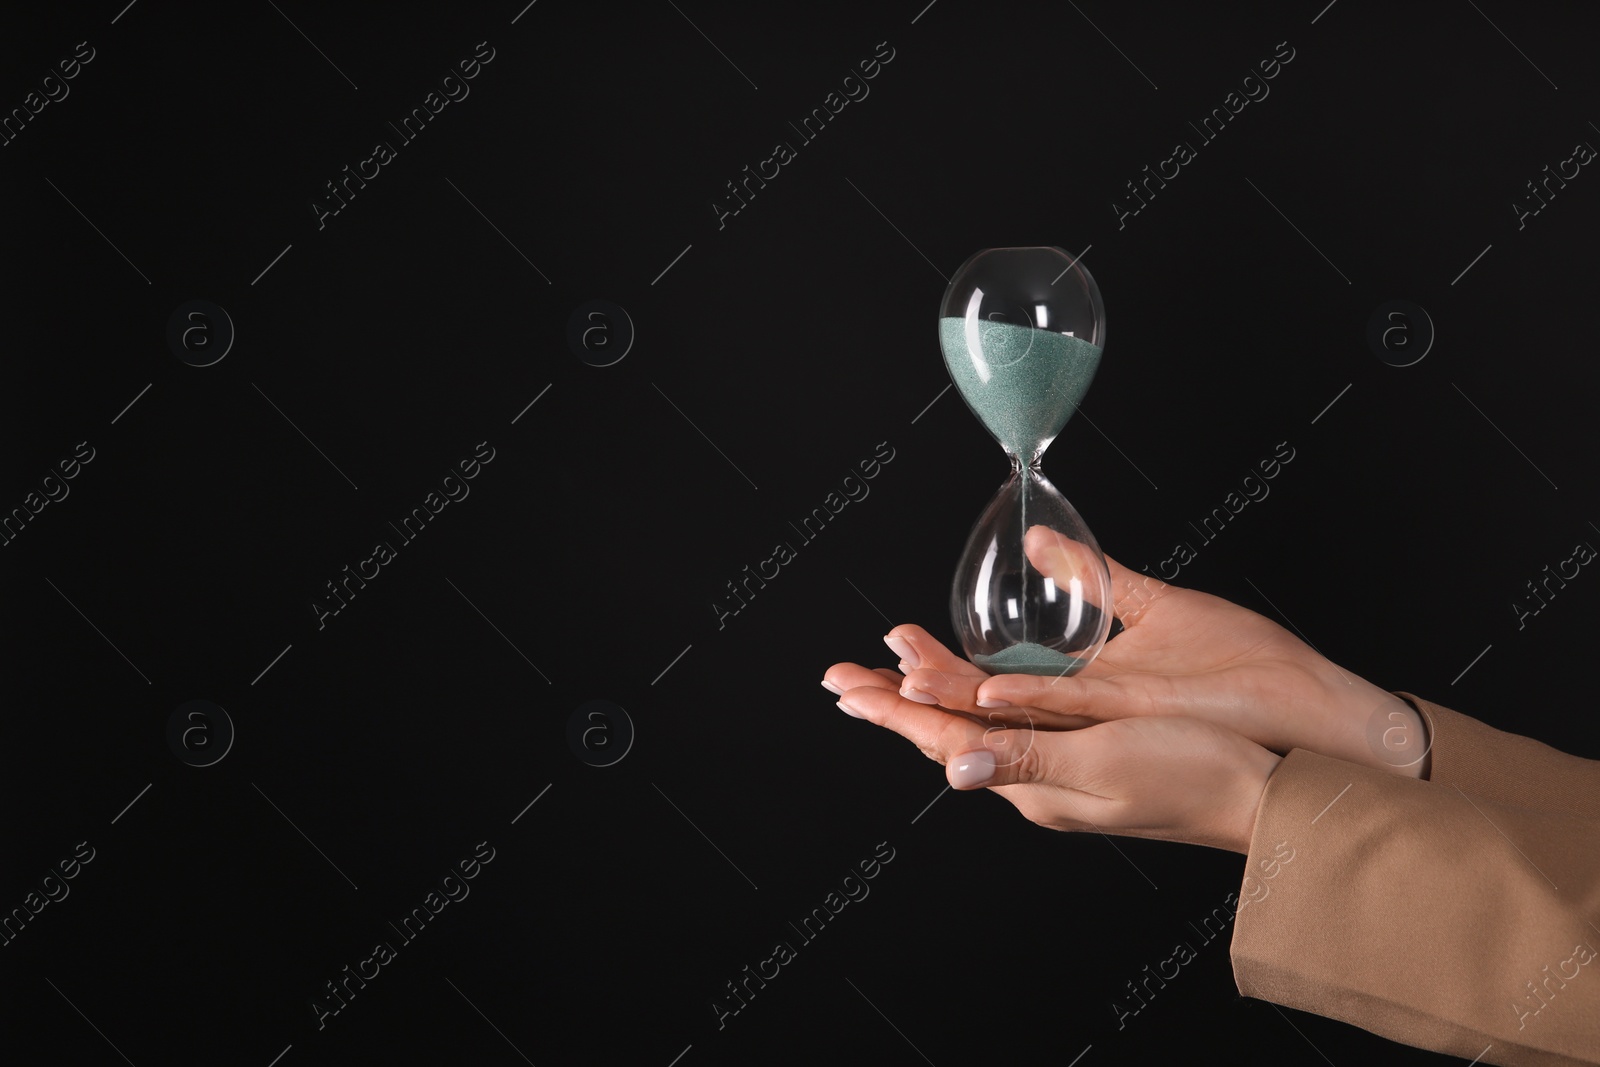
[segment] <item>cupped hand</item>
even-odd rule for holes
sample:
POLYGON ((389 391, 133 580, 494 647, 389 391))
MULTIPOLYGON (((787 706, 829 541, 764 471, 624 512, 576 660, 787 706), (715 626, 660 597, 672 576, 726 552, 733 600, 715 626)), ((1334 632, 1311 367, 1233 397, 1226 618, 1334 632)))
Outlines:
MULTIPOLYGON (((1231 731, 1281 755, 1296 747, 1414 777, 1426 777, 1427 731, 1414 708, 1396 696, 1336 666, 1283 627, 1253 611, 1202 591, 1181 588, 1132 571, 1106 556, 1112 582, 1114 614, 1124 627, 1089 666, 1073 676, 1053 677, 988 673, 951 653, 923 628, 908 624, 894 627, 884 640, 899 657, 905 677, 900 692, 908 699, 981 716, 992 709, 999 720, 1018 727, 1028 722, 1054 728, 1158 716, 1191 717, 1231 731)), ((1071 546, 1044 527, 1033 527, 1025 537, 1025 551, 1037 570, 1064 585, 1074 563, 1071 546)))
POLYGON ((1202 720, 1178 717, 1129 718, 1068 730, 986 726, 973 715, 931 706, 901 697, 895 672, 840 662, 829 669, 824 680, 842 692, 840 706, 852 714, 903 735, 930 758, 946 766, 947 780, 956 789, 992 788, 1034 823, 1061 831, 1084 830, 1205 845, 1247 854, 1262 791, 1281 758, 1238 734, 1202 720))

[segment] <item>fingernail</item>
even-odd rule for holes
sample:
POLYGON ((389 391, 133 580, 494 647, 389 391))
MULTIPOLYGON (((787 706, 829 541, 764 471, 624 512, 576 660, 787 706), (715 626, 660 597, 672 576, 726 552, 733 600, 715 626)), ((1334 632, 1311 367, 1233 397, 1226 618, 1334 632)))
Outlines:
POLYGON ((866 717, 860 712, 849 707, 843 700, 836 702, 838 707, 847 714, 860 719, 864 719, 866 717))
POLYGON ((924 691, 908 688, 904 688, 900 691, 900 695, 905 698, 923 704, 933 705, 939 702, 938 697, 924 691))
POLYGON ((1009 702, 1004 700, 987 699, 976 701, 977 706, 985 708, 990 708, 1009 707, 1014 706, 1009 702))
POLYGON ((993 778, 995 771, 995 761, 992 752, 986 749, 982 749, 962 755, 951 763, 948 778, 954 788, 968 788, 982 785, 993 778))
POLYGON ((825 679, 824 678, 821 682, 821 686, 837 696, 843 696, 843 691, 825 679))
POLYGON ((910 643, 901 637, 893 635, 884 636, 885 644, 902 660, 902 670, 908 665, 912 670, 920 665, 920 658, 910 643))

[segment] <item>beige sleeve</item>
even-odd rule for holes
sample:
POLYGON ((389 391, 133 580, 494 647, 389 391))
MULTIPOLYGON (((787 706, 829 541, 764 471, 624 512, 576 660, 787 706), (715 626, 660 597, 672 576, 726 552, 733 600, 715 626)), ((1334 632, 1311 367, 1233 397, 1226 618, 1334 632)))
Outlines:
MULTIPOLYGON (((1473 736, 1447 720, 1434 750, 1439 780, 1420 781, 1297 749, 1283 759, 1262 792, 1230 952, 1240 993, 1348 1022, 1399 1042, 1493 1065, 1600 1064, 1600 817, 1520 806, 1493 795, 1565 803, 1554 776, 1531 782, 1518 776, 1562 765, 1561 754, 1513 735, 1506 765, 1451 761, 1471 743, 1452 749, 1452 740, 1473 736), (1471 783, 1492 795, 1464 793, 1451 782, 1471 783)), ((1593 796, 1594 781, 1580 777, 1559 780, 1583 796, 1593 796)))
POLYGON ((1565 753, 1530 738, 1498 730, 1478 720, 1402 691, 1397 695, 1414 704, 1430 727, 1431 782, 1458 788, 1476 797, 1539 810, 1560 811, 1591 817, 1600 817, 1600 762, 1565 753))

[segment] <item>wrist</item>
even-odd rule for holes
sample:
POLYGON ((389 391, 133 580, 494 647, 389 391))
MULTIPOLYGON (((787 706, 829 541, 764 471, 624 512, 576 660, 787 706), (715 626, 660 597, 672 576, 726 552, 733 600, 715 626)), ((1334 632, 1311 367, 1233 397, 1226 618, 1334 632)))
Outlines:
POLYGON ((1410 703, 1366 680, 1334 668, 1335 675, 1325 680, 1331 705, 1335 711, 1330 727, 1334 732, 1331 743, 1317 751, 1358 764, 1413 778, 1426 778, 1429 768, 1430 732, 1422 717, 1410 703))
POLYGON ((1255 745, 1256 752, 1242 764, 1239 783, 1237 814, 1227 838, 1229 849, 1248 856, 1266 785, 1284 758, 1264 748, 1255 745))
POLYGON ((1426 780, 1431 768, 1431 730, 1416 708, 1407 701, 1386 691, 1366 714, 1363 730, 1369 765, 1411 778, 1426 780))
POLYGON ((1404 698, 1396 698, 1401 700, 1409 717, 1408 721, 1418 740, 1419 747, 1412 751, 1409 762, 1402 767, 1411 777, 1426 781, 1431 777, 1431 752, 1433 737, 1432 721, 1420 709, 1404 698))

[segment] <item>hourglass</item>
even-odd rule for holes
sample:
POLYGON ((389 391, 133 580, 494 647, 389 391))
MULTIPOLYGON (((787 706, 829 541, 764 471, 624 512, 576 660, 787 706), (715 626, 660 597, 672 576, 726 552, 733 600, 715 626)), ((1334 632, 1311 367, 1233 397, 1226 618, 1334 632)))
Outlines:
POLYGON ((1011 461, 1011 474, 976 522, 957 566, 950 599, 954 629, 969 660, 990 673, 1021 673, 1049 676, 1073 675, 1088 665, 1104 645, 1112 620, 1112 590, 1105 558, 1080 515, 1043 474, 1040 458, 1076 409, 1095 375, 1105 341, 1105 316, 1098 288, 1088 271, 1059 247, 1017 247, 981 250, 964 264, 947 287, 940 310, 940 343, 951 377, 970 409, 1002 446, 1011 461))

